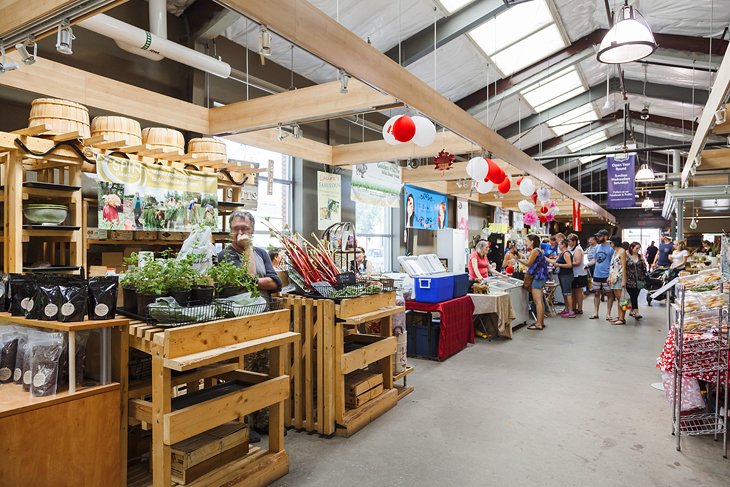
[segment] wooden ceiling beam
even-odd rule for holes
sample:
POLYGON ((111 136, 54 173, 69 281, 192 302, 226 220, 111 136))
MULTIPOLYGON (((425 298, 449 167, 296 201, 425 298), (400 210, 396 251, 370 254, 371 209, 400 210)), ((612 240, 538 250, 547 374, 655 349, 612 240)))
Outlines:
POLYGON ((386 92, 468 140, 492 152, 499 158, 509 161, 511 165, 591 208, 608 220, 616 220, 612 215, 559 178, 553 173, 453 103, 410 72, 399 65, 306 0, 270 0, 266 2, 251 0, 220 0, 224 5, 267 26, 288 40, 323 60, 346 71, 353 76, 386 92))
POLYGON ((280 124, 303 123, 324 120, 373 111, 385 106, 394 106, 398 101, 391 96, 385 95, 360 81, 353 79, 348 84, 348 93, 340 93, 340 82, 336 81, 238 102, 219 107, 211 108, 209 114, 210 134, 231 134, 275 127, 280 124))
POLYGON ((296 139, 290 136, 280 140, 277 129, 268 129, 226 136, 224 138, 237 142, 295 157, 299 157, 306 160, 326 164, 332 164, 332 147, 328 145, 304 138, 296 139))

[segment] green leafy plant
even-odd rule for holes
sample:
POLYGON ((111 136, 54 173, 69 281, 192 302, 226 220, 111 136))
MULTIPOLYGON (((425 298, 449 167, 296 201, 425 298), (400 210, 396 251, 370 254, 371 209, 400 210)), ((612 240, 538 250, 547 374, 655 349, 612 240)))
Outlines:
POLYGON ((167 260, 152 260, 146 262, 144 266, 137 271, 138 273, 136 284, 136 289, 139 294, 149 294, 159 296, 165 294, 168 290, 167 285, 168 281, 165 273, 167 260))
POLYGON ((215 287, 219 290, 225 287, 241 287, 254 295, 258 295, 258 280, 253 276, 249 275, 245 269, 247 265, 245 262, 239 267, 228 261, 223 261, 210 269, 209 274, 215 284, 215 287))
POLYGON ((136 289, 139 276, 139 255, 134 251, 130 256, 123 259, 124 264, 126 268, 120 282, 122 288, 132 289, 136 289))
POLYGON ((163 261, 163 282, 166 291, 181 292, 190 291, 194 284, 197 273, 192 266, 192 262, 188 259, 178 260, 170 258, 163 261))

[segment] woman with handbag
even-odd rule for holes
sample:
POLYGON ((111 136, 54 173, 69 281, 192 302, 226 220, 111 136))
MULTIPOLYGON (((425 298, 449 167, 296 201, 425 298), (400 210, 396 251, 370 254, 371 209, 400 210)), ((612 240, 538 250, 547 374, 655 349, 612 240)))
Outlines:
POLYGON ((609 320, 612 325, 626 325, 625 319, 626 305, 630 303, 628 296, 624 297, 626 291, 627 279, 627 254, 623 247, 620 236, 614 235, 610 240, 611 246, 613 250, 613 254, 609 269, 609 275, 608 282, 618 304, 618 318, 615 320, 609 320))
POLYGON ((631 300, 632 309, 630 315, 638 320, 642 318, 638 309, 638 297, 641 290, 645 288, 647 268, 644 258, 641 252, 641 244, 637 242, 630 243, 627 259, 627 279, 626 288, 631 300))
POLYGON ((529 254, 526 260, 517 259, 519 263, 527 267, 527 271, 524 282, 524 287, 529 287, 535 305, 536 313, 536 322, 528 326, 527 329, 534 330, 542 330, 545 328, 544 319, 545 312, 544 303, 543 288, 548 278, 548 263, 542 250, 540 239, 535 235, 527 235, 527 249, 529 254))

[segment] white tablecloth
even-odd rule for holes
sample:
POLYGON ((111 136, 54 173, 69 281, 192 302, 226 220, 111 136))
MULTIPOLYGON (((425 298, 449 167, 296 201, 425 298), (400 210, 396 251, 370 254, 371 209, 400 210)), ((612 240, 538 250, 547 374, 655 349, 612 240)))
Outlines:
POLYGON ((510 294, 503 292, 492 292, 489 294, 468 294, 474 304, 474 315, 488 315, 487 321, 495 326, 500 337, 512 338, 512 322, 516 317, 511 303, 510 294))

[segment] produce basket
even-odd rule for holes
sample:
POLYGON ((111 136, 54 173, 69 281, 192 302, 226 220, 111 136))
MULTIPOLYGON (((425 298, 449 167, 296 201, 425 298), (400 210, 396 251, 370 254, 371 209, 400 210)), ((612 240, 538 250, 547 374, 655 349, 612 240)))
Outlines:
POLYGON ((150 317, 150 321, 161 327, 174 327, 216 320, 222 317, 221 307, 214 304, 190 303, 185 306, 180 306, 172 300, 173 305, 165 305, 165 298, 158 298, 155 303, 148 304, 148 312, 150 317))
POLYGON ((366 281, 360 281, 355 277, 354 273, 349 272, 336 275, 337 283, 333 284, 326 282, 311 283, 315 290, 323 297, 331 299, 338 299, 358 297, 365 294, 367 286, 366 281))
POLYGON ((265 302, 246 305, 239 305, 227 300, 216 300, 216 304, 220 306, 221 314, 226 317, 239 317, 259 314, 270 311, 274 311, 282 309, 283 301, 281 298, 270 298, 270 300, 265 302))
POLYGON ((363 294, 367 295, 371 295, 378 294, 384 291, 384 287, 381 281, 370 279, 362 278, 358 278, 357 281, 358 286, 361 286, 363 290, 363 294))

